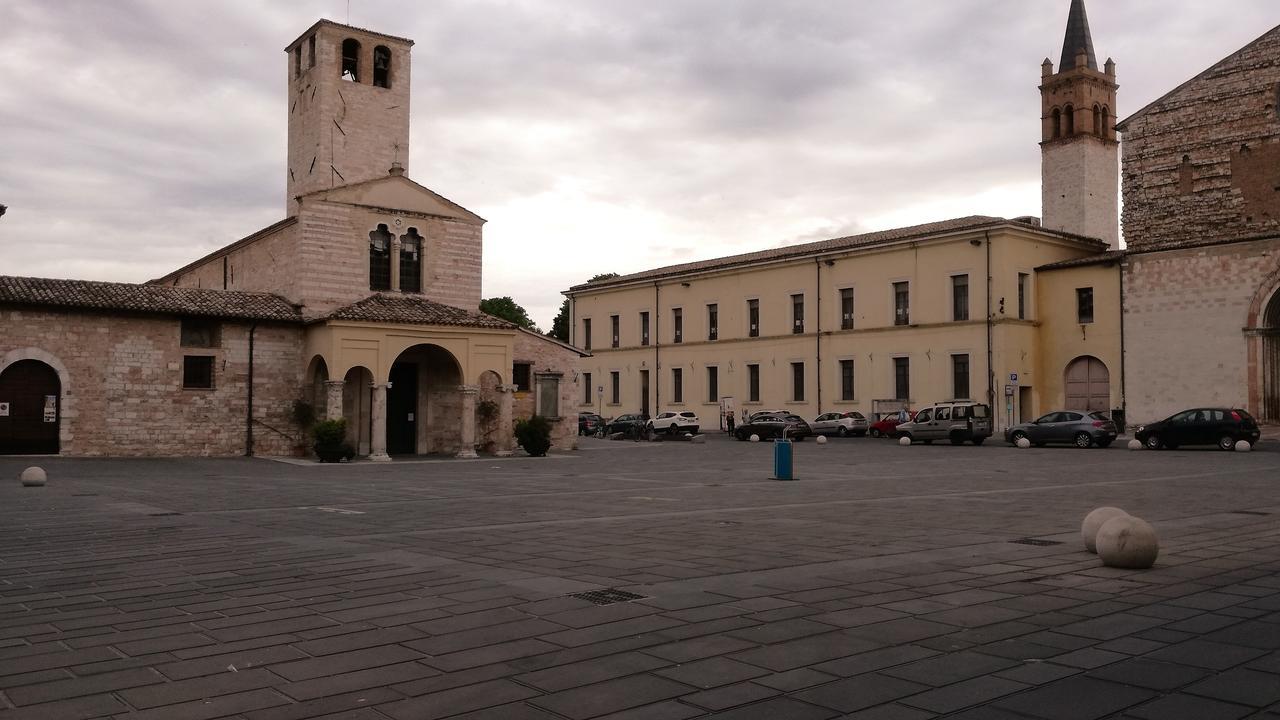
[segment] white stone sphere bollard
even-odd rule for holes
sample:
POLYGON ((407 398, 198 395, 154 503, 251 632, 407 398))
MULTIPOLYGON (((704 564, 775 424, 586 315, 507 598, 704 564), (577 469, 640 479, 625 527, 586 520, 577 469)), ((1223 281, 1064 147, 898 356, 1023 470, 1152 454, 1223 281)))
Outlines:
POLYGON ((905 436, 900 438, 898 442, 902 446, 910 446, 912 443, 911 438, 905 436))
POLYGON ((20 475, 20 481, 24 487, 41 487, 46 485, 47 479, 47 474, 42 468, 35 466, 24 469, 20 475))
POLYGON ((1129 569, 1144 569, 1152 567, 1159 553, 1159 546, 1157 534, 1152 526, 1139 518, 1129 516, 1113 517, 1102 525, 1097 534, 1097 551, 1105 566, 1129 569))
POLYGON ((753 434, 749 437, 749 441, 755 443, 760 441, 760 436, 757 434, 753 434))
POLYGON ((828 441, 826 436, 819 435, 816 438, 815 442, 820 445, 825 445, 828 441))
POLYGON ((1241 440, 1236 443, 1234 447, 1235 451, 1240 452, 1250 452, 1252 448, 1251 444, 1245 440, 1241 440))
POLYGON ((1111 519, 1118 517, 1129 517, 1128 513, 1117 507, 1104 506, 1096 509, 1087 514, 1082 523, 1081 532, 1086 550, 1092 553, 1097 553, 1096 538, 1101 526, 1111 519))
POLYGON ((1138 439, 1132 439, 1128 442, 1127 446, 1129 450, 1142 450, 1144 446, 1138 439))
POLYGON ((1025 437, 1019 437, 1015 443, 1017 447, 1022 449, 1026 449, 1031 447, 1031 442, 1025 437))

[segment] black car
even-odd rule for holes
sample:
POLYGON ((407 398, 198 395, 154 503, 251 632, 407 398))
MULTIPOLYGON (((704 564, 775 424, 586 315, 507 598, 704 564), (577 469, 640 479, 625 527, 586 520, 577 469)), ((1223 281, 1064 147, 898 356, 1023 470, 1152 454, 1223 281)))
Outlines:
POLYGON ((1175 449, 1183 445, 1215 445, 1224 450, 1232 450, 1238 441, 1245 440, 1252 444, 1257 442, 1260 436, 1260 429, 1254 418, 1244 409, 1212 408, 1198 408, 1179 412, 1164 420, 1138 427, 1134 436, 1149 449, 1175 449))
POLYGON ((594 435, 601 430, 604 424, 604 419, 598 414, 591 412, 580 412, 579 416, 578 431, 579 435, 594 435))
POLYGON ((766 414, 753 416, 749 423, 736 427, 733 433, 737 439, 744 441, 749 439, 753 434, 759 436, 761 440, 773 438, 787 438, 795 440, 801 440, 813 434, 809 424, 802 418, 793 414, 766 414))
POLYGON ((642 414, 626 414, 618 416, 609 421, 605 429, 605 434, 622 433, 634 433, 638 427, 642 429, 647 425, 648 417, 642 414))

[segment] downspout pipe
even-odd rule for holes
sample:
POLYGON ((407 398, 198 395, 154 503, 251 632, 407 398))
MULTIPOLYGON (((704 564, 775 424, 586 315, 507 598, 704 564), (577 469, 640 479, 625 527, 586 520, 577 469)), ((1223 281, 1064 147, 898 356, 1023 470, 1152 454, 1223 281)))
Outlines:
POLYGON ((660 347, 660 320, 661 312, 659 308, 660 294, 659 282, 654 281, 655 299, 653 317, 653 333, 651 339, 654 346, 654 371, 651 380, 655 396, 655 401, 653 409, 653 418, 660 414, 660 388, 661 384, 660 347))
MULTIPOLYGON (((1126 375, 1125 328, 1126 323, 1124 278, 1126 267, 1124 259, 1117 262, 1119 277, 1120 309, 1120 409, 1124 417, 1124 425, 1128 426, 1127 407, 1127 396, 1125 384, 1126 375)), ((1118 428, 1119 432, 1124 433, 1126 428, 1122 426, 1118 428)))
POLYGON ((815 332, 816 373, 817 415, 822 415, 822 381, 821 328, 821 268, 822 260, 815 257, 815 309, 816 313, 815 332))
MULTIPOLYGON (((993 357, 993 329, 994 319, 991 302, 993 280, 991 274, 991 244, 990 231, 984 231, 986 251, 986 325, 987 375, 988 383, 987 394, 988 406, 994 414, 998 411, 994 399, 995 395, 993 357)), ((997 427, 999 423, 993 423, 993 432, 997 427)))
POLYGON ((248 366, 246 412, 246 442, 244 456, 249 457, 254 455, 253 415, 254 399, 254 370, 255 340, 257 321, 250 325, 248 340, 248 366))

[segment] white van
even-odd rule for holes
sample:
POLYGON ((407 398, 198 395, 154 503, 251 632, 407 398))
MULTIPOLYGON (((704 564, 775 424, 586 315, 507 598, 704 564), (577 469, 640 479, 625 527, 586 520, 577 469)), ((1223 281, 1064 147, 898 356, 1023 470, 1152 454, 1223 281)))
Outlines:
POLYGON ((919 410, 912 421, 897 425, 896 432, 898 436, 930 444, 935 440, 948 440, 955 446, 971 441, 974 445, 980 445, 993 434, 990 406, 969 400, 955 400, 937 403, 919 410))

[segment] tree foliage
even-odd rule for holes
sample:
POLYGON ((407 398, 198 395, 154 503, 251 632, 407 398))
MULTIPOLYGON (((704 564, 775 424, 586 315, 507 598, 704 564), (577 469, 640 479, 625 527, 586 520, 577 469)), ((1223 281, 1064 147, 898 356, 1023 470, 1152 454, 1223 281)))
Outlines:
POLYGON ((509 296, 482 299, 479 307, 480 311, 506 320, 524 328, 538 332, 542 331, 537 327, 524 308, 517 303, 509 296))
MULTIPOLYGON (((546 335, 566 343, 569 341, 569 320, 570 304, 567 297, 562 303, 560 310, 553 320, 552 326, 550 330, 546 335)), ((602 273, 591 277, 588 282, 595 282, 619 277, 618 273, 602 273)))

